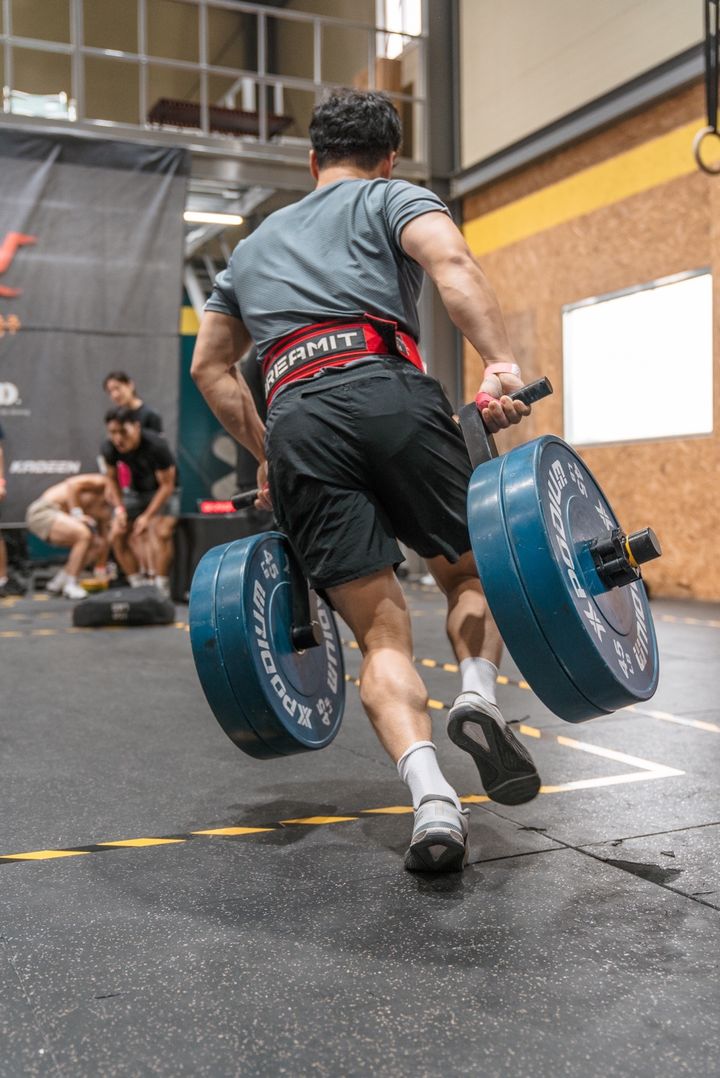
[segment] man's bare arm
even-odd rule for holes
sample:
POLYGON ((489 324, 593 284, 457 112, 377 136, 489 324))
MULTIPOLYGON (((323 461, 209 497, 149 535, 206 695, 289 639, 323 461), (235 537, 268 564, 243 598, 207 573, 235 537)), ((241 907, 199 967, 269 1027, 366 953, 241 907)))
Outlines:
POLYGON ((157 514, 164 504, 174 492, 176 481, 176 469, 174 465, 164 469, 158 469, 154 473, 158 486, 150 501, 144 510, 142 516, 150 518, 157 514))
POLYGON ((459 230, 447 215, 439 211, 424 214, 411 220, 402 231, 401 244, 406 253, 421 265, 435 283, 451 320, 479 353, 486 363, 515 362, 500 306, 492 287, 459 230))
POLYGON ((124 507, 122 499, 122 493, 119 485, 116 466, 108 464, 106 475, 106 487, 108 500, 115 510, 124 512, 124 507))
POLYGON ((264 459, 264 426, 256 410, 252 396, 244 380, 238 377, 233 367, 249 347, 252 342, 242 322, 235 318, 215 312, 205 312, 202 318, 191 365, 191 374, 200 392, 223 427, 261 463, 264 459))
MULTIPOLYGON (((472 254, 460 231, 445 213, 432 211, 411 220, 402 231, 401 244, 406 253, 421 265, 437 286, 441 298, 451 320, 479 354, 487 366, 498 363, 516 363, 499 302, 479 263, 472 254)), ((531 411, 528 406, 503 396, 502 403, 493 401, 482 413, 486 424, 492 432, 518 422, 531 411)), ((521 388, 522 380, 514 374, 486 374, 479 389, 496 398, 521 388)))

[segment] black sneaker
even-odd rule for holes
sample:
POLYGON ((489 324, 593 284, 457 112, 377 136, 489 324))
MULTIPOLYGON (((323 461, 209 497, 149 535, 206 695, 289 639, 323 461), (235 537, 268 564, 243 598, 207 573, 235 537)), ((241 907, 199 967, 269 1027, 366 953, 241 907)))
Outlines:
POLYGON ((28 589, 26 584, 21 580, 19 578, 9 577, 5 584, 0 591, 4 597, 17 597, 25 595, 28 589))
POLYGON ((476 692, 464 692, 457 697, 449 713, 448 734, 453 742, 472 756, 477 766, 485 792, 492 800, 502 804, 513 805, 531 801, 540 791, 541 781, 531 756, 506 724, 498 708, 476 692))
POLYGON ((404 860, 405 869, 412 872, 461 872, 468 860, 468 833, 467 810, 459 810, 450 798, 430 795, 423 798, 415 812, 412 838, 404 860))

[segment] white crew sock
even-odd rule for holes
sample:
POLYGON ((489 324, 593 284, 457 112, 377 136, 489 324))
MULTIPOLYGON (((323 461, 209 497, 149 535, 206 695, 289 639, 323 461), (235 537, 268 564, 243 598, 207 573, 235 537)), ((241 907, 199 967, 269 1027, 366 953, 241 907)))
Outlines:
POLYGON ((64 586, 73 585, 77 585, 77 577, 67 574, 65 574, 64 586))
POLYGON ((429 795, 442 796, 450 798, 459 810, 461 807, 457 794, 444 777, 437 762, 435 745, 429 741, 420 741, 411 745, 397 762, 397 769, 400 777, 410 789, 414 808, 418 807, 422 799, 429 795))
POLYGON ((4 576, 0 577, 0 587, 4 587, 4 585, 8 582, 8 578, 7 576, 4 576))
POLYGON ((129 574, 127 578, 129 584, 132 588, 143 586, 146 582, 144 577, 141 573, 129 574))
POLYGON ((496 681, 498 673, 498 668, 488 660, 481 658, 468 658, 461 661, 460 668, 462 680, 462 692, 472 691, 480 693, 488 702, 496 704, 496 681))

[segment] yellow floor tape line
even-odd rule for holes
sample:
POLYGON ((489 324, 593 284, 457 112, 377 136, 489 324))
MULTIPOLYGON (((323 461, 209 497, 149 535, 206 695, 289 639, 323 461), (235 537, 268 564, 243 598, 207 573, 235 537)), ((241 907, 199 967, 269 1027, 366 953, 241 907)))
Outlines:
MULTIPOLYGON (((356 821, 363 816, 399 815, 413 813, 412 805, 395 805, 363 809, 356 815, 316 815, 282 820, 272 826, 233 826, 193 830, 186 836, 137 838, 94 843, 92 849, 43 850, 12 854, 0 855, 0 863, 10 863, 22 861, 38 861, 77 856, 114 849, 153 847, 185 843, 196 837, 234 837, 266 833, 288 826, 324 826, 356 821)), ((548 795, 595 789, 623 784, 680 776, 685 773, 681 770, 591 743, 546 731, 522 723, 518 728, 520 734, 537 739, 551 740, 563 747, 633 767, 633 771, 612 775, 601 776, 541 787, 540 795, 548 795)), ((474 794, 460 797, 462 803, 468 805, 488 804, 490 800, 487 796, 474 794)))
POLYGON ((357 816, 312 816, 310 817, 283 820, 279 822, 283 825, 304 825, 319 826, 353 821, 357 819, 357 816))
POLYGON ((163 845, 176 844, 188 841, 184 838, 141 838, 100 842, 97 845, 101 847, 124 848, 140 848, 163 845))
POLYGON ((215 835, 222 836, 235 836, 267 832, 275 830, 275 828, 265 827, 231 827, 207 829, 194 831, 190 834, 197 835, 204 835, 211 836, 215 835))
POLYGON ((83 856, 91 852, 84 850, 42 850, 31 852, 3 855, 3 860, 12 860, 16 861, 45 860, 79 856, 83 856))

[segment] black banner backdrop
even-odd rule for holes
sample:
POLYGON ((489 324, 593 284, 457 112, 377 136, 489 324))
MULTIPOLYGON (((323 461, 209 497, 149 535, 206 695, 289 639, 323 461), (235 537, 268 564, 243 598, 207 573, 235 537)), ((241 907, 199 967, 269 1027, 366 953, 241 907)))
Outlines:
POLYGON ((103 377, 111 370, 125 370, 135 379, 141 398, 162 414, 170 443, 175 444, 177 429, 179 366, 178 330, 183 258, 183 213, 190 155, 184 150, 86 139, 76 136, 49 137, 0 129, 0 424, 3 430, 8 498, 2 504, 2 522, 21 522, 28 504, 53 483, 69 475, 98 470, 98 448, 104 436, 103 417, 111 402, 102 390, 103 377))

